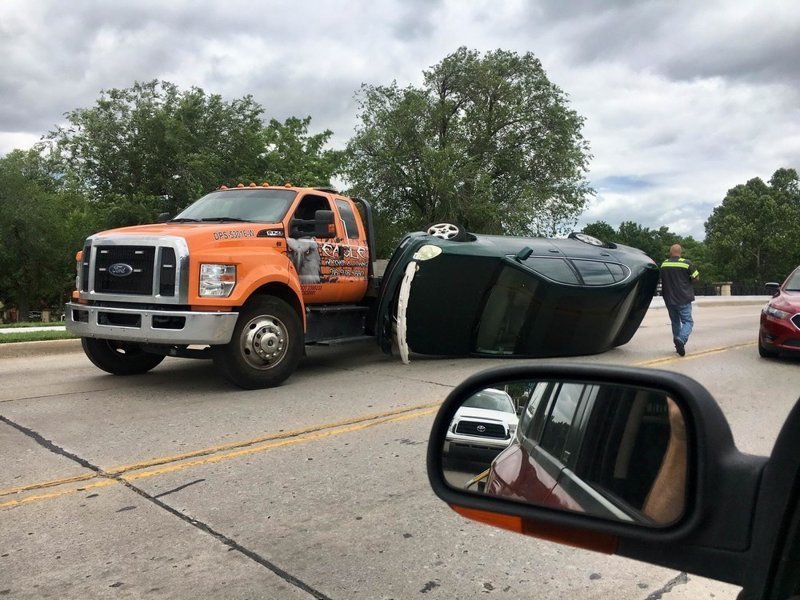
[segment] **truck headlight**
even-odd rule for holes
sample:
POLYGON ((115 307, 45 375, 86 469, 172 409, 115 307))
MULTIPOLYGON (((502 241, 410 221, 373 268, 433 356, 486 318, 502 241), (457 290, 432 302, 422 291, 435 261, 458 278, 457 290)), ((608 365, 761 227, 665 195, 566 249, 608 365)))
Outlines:
POLYGON ((210 264, 201 264, 200 269, 199 296, 204 297, 229 297, 236 283, 236 269, 235 265, 210 264))

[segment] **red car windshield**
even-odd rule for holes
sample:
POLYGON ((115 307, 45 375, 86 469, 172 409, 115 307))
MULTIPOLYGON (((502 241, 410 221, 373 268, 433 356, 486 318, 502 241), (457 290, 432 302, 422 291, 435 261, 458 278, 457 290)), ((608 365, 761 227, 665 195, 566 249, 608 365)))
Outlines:
POLYGON ((800 268, 798 268, 788 277, 784 285, 784 291, 791 291, 795 292, 800 291, 800 268))

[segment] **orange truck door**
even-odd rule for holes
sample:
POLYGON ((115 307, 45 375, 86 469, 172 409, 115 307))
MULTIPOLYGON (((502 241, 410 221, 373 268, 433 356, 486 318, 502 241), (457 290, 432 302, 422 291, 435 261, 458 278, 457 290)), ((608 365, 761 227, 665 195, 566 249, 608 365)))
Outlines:
POLYGON ((292 261, 299 276, 305 304, 324 304, 357 302, 363 298, 367 290, 369 257, 365 230, 351 201, 342 197, 336 197, 333 201, 326 193, 307 193, 299 202, 289 223, 287 243, 289 257, 292 261), (333 212, 335 233, 330 237, 315 237, 315 218, 317 210, 329 210, 333 212))

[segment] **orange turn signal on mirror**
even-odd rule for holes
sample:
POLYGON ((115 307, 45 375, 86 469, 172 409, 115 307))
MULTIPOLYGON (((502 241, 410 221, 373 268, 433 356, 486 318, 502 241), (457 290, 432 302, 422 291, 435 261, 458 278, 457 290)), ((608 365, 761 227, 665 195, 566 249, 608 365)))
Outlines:
POLYGON ((583 549, 609 554, 615 554, 618 544, 617 536, 605 533, 594 532, 579 528, 546 523, 539 521, 474 509, 450 505, 452 509, 463 517, 486 524, 518 533, 583 549))

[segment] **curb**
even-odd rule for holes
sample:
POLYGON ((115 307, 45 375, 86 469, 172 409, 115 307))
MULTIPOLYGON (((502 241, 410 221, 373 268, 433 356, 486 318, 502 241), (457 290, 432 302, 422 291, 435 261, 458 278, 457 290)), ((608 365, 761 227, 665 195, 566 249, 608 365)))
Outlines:
MULTIPOLYGON (((746 296, 744 297, 697 297, 693 304, 695 308, 700 307, 708 307, 736 305, 740 306, 745 305, 752 305, 763 306, 773 297, 769 296, 762 297, 746 296)), ((667 308, 662 297, 658 296, 650 304, 650 310, 667 308)))
POLYGON ((0 344, 0 359, 5 358, 17 358, 46 355, 53 355, 77 352, 82 351, 81 343, 80 339, 65 339, 63 340, 41 341, 6 343, 0 344))

